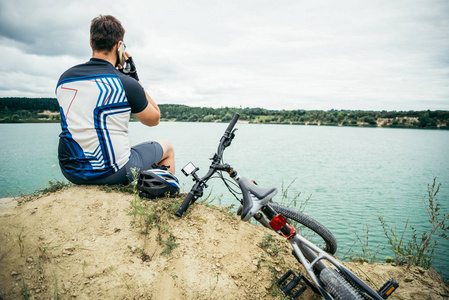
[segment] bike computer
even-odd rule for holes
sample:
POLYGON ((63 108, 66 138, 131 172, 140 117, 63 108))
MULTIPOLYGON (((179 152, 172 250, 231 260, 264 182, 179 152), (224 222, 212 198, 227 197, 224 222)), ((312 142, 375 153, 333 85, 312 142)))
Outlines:
POLYGON ((197 171, 199 169, 191 162, 190 161, 187 165, 182 168, 182 172, 187 176, 188 176, 193 173, 197 171))

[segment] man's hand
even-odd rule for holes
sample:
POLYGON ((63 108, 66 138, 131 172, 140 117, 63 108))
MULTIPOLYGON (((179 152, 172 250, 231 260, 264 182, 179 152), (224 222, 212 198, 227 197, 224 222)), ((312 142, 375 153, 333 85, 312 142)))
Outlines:
POLYGON ((139 76, 138 78, 136 67, 131 56, 128 55, 130 54, 126 52, 123 54, 125 59, 125 64, 123 67, 120 65, 118 65, 119 69, 120 72, 133 78, 138 81, 139 81, 139 76))

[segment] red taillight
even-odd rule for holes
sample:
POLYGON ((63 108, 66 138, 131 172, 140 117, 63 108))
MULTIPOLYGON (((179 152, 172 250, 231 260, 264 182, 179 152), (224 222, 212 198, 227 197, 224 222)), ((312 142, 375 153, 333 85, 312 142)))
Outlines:
POLYGON ((274 229, 272 230, 278 231, 284 227, 286 225, 287 221, 285 217, 279 214, 273 218, 270 222, 270 226, 274 229))

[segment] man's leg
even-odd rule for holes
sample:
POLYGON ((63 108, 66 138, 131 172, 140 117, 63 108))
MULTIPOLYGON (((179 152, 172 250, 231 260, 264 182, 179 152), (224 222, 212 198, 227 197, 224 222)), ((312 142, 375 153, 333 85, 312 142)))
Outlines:
POLYGON ((173 145, 167 140, 156 140, 156 142, 160 144, 163 150, 163 154, 162 158, 157 165, 165 165, 170 166, 169 171, 173 174, 175 174, 175 157, 173 145))

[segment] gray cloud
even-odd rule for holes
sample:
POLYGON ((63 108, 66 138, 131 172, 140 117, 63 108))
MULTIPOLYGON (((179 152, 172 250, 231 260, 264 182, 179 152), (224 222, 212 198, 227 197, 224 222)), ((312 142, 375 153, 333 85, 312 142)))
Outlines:
POLYGON ((278 3, 270 1, 146 1, 140 0, 124 3, 101 0, 93 1, 62 1, 0 0, 0 56, 11 58, 0 67, 0 76, 7 79, 0 83, 0 96, 22 95, 33 96, 53 96, 55 82, 61 73, 72 65, 86 61, 90 57, 89 28, 91 19, 100 14, 113 14, 121 20, 126 30, 125 41, 137 64, 139 75, 157 103, 176 103, 207 106, 254 106, 282 109, 332 109, 449 109, 448 63, 449 43, 449 2, 444 0, 414 1, 388 1, 362 2, 354 0, 334 1, 297 1, 289 0, 278 3))
POLYGON ((81 17, 77 15, 78 10, 72 8, 62 1, 19 1, 2 1, 0 5, 0 37, 3 44, 8 44, 30 54, 53 56, 62 55, 67 55, 80 56, 86 54, 85 45, 89 40, 88 30, 90 25, 81 17), (66 17, 70 15, 70 19, 66 17))

